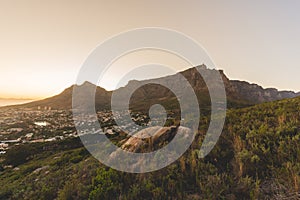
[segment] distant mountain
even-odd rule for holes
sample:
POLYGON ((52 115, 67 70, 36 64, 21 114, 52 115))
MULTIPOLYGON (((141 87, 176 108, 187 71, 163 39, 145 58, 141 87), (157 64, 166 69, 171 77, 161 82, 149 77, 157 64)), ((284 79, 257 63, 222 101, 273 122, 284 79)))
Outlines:
POLYGON ((278 91, 277 89, 273 88, 267 88, 265 89, 260 86, 256 84, 248 84, 250 83, 243 81, 234 80, 230 81, 230 83, 231 87, 229 88, 225 87, 230 91, 235 92, 239 97, 244 99, 250 102, 255 104, 258 103, 269 102, 271 101, 284 99, 298 97, 296 96, 300 96, 300 92, 296 93, 292 91, 278 91))
MULTIPOLYGON (((74 89, 78 87, 83 88, 84 91, 79 98, 80 98, 82 103, 77 106, 84 106, 85 104, 85 98, 89 93, 93 92, 94 85, 88 82, 86 82, 81 85, 73 85, 70 87, 66 89, 61 93, 52 97, 37 101, 32 102, 25 104, 13 106, 9 106, 12 107, 19 108, 38 109, 36 108, 43 109, 71 109, 72 107, 72 94, 74 89)), ((111 97, 112 92, 106 90, 100 87, 97 87, 96 94, 96 107, 104 108, 108 108, 108 107, 111 97)))
MULTIPOLYGON (((168 83, 176 88, 179 84, 183 84, 184 82, 183 78, 187 79, 189 83, 192 87, 196 94, 201 108, 205 110, 208 106, 210 109, 210 103, 209 92, 204 80, 203 80, 202 76, 206 76, 206 80, 213 79, 215 74, 219 72, 223 80, 227 97, 227 103, 229 108, 236 107, 241 107, 273 101, 300 96, 300 93, 296 93, 292 91, 279 91, 273 88, 269 88, 265 89, 259 85, 247 83, 246 81, 231 80, 224 74, 223 70, 208 69, 204 64, 193 68, 190 68, 177 74, 156 79, 159 83, 168 83), (199 71, 201 71, 201 76, 199 72, 199 71)), ((138 81, 134 80, 129 82, 124 88, 119 88, 125 93, 136 85, 145 84, 145 85, 136 91, 132 97, 131 101, 133 105, 143 107, 146 102, 154 103, 156 102, 165 103, 166 106, 170 106, 170 100, 172 106, 176 98, 170 90, 164 87, 158 86, 146 85, 153 80, 138 81)), ((212 87, 216 91, 220 87, 216 81, 212 87)), ((183 89, 181 95, 184 96, 186 90, 183 89)), ((189 88, 184 86, 180 85, 181 88, 189 88)))
MULTIPOLYGON (((219 70, 224 83, 227 96, 228 107, 244 107, 250 105, 300 96, 300 93, 296 93, 292 91, 279 91, 273 88, 269 88, 265 89, 256 84, 251 84, 245 81, 229 80, 222 70, 219 70)), ((171 106, 178 104, 177 97, 167 88, 159 85, 147 84, 153 80, 146 80, 142 81, 132 80, 124 87, 117 89, 118 92, 125 94, 137 85, 144 84, 146 85, 136 90, 131 98, 131 102, 134 107, 147 109, 152 103, 159 103, 171 106)), ((201 105, 209 107, 210 103, 209 93, 206 85, 202 77, 197 70, 201 70, 201 75, 209 77, 218 72, 216 69, 209 69, 204 65, 194 67, 173 75, 155 79, 161 83, 167 83, 176 87, 184 83, 181 74, 185 77, 194 90, 201 105)), ((86 106, 85 99, 87 95, 94 91, 95 85, 88 82, 86 82, 81 85, 74 85, 66 89, 61 93, 55 96, 45 99, 21 105, 17 105, 13 107, 36 109, 36 108, 45 109, 70 109, 72 108, 72 93, 74 89, 82 88, 84 92, 77 97, 80 98, 79 104, 75 107, 82 108, 86 106)), ((96 87, 95 104, 97 110, 109 109, 112 93, 112 91, 107 91, 100 87, 96 87)), ((184 89, 180 95, 185 95, 185 91, 184 89)), ((185 88, 181 85, 179 86, 185 88)))
MULTIPOLYGON (((296 93, 292 91, 279 91, 273 88, 268 88, 264 89, 264 88, 256 84, 251 84, 247 82, 243 81, 235 80, 229 80, 227 76, 225 75, 223 70, 219 70, 223 80, 228 100, 231 101, 238 101, 252 104, 256 104, 266 102, 296 97, 300 95, 300 93, 296 93)), ((182 73, 187 79, 192 81, 193 88, 197 90, 201 90, 205 85, 195 67, 187 70, 182 72, 182 73)), ((207 69, 205 65, 200 65, 202 66, 198 66, 205 74, 214 73, 214 70, 207 69)))
POLYGON ((34 101, 35 100, 30 99, 26 99, 20 98, 22 99, 14 98, 1 98, 0 96, 0 107, 3 106, 13 105, 22 104, 34 101))
POLYGON ((29 101, 34 99, 20 98, 6 98, 0 97, 0 100, 12 100, 25 101, 29 101))

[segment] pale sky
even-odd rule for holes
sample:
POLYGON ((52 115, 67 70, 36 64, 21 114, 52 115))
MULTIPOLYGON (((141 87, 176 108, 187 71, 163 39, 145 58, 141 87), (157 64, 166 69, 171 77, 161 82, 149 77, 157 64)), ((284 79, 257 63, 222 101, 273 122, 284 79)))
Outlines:
MULTIPOLYGON (((77 74, 82 64, 92 50, 98 45, 113 35, 131 29, 146 27, 159 27, 173 29, 193 38, 204 47, 219 69, 223 69, 229 78, 243 80, 259 84, 265 87, 300 91, 299 67, 300 43, 300 1, 294 0, 256 0, 252 1, 240 0, 213 1, 215 0, 176 1, 172 0, 156 1, 133 0, 129 1, 49 0, 0 0, 0 97, 29 98, 44 98, 60 93, 63 89, 75 83, 77 74)), ((98 84, 108 89, 112 89, 113 85, 109 80, 114 80, 119 78, 115 70, 110 73, 107 79, 98 84)), ((131 65, 125 58, 125 62, 115 66, 119 74, 128 71, 131 65)), ((179 60, 177 66, 188 67, 179 60)), ((172 64, 178 58, 173 58, 172 64)), ((132 60, 138 56, 132 56, 132 60)))

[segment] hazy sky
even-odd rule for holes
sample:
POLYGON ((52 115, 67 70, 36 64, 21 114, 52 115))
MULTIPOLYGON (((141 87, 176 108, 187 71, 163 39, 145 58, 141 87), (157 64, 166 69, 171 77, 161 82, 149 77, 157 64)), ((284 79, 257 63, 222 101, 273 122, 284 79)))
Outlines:
MULTIPOLYGON (((224 69, 229 78, 251 81, 266 87, 273 87, 300 91, 299 67, 300 43, 300 1, 294 0, 254 0, 198 1, 176 1, 172 0, 156 1, 135 0, 127 1, 47 0, 42 1, 38 0, 0 0, 0 97, 39 98, 51 96, 60 92, 74 83, 78 72, 82 64, 92 50, 99 44, 111 36, 130 29, 145 27, 163 27, 179 31, 193 38, 203 46, 208 52, 218 68, 224 69)), ((112 86, 109 80, 119 79, 112 72, 107 80, 99 83, 109 90, 112 86)), ((130 65, 118 65, 119 72, 126 72, 130 65)))

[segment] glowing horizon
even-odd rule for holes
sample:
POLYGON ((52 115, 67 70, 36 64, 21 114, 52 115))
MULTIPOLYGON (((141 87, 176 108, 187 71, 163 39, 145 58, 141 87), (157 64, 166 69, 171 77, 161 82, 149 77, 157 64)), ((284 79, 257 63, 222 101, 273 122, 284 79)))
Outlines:
MULTIPOLYGON (((223 69, 228 78, 236 80, 242 80, 260 85, 265 88, 274 88, 281 90, 300 91, 299 69, 300 39, 300 15, 299 11, 300 1, 251 1, 247 2, 235 0, 224 1, 199 1, 193 0, 188 2, 160 1, 143 2, 136 0, 128 2, 107 2, 93 1, 87 2, 81 1, 71 2, 66 0, 37 2, 33 0, 26 1, 0 1, 0 32, 0 51, 1 55, 0 64, 0 98, 42 99, 58 94, 75 83, 77 74, 82 64, 92 50, 98 45, 111 36, 130 29, 153 26, 177 30, 193 38, 205 48, 215 63, 217 69, 223 69)), ((136 58, 127 59, 123 64, 118 64, 116 70, 112 70, 104 82, 99 85, 110 91, 114 84, 108 81, 117 79, 133 65, 129 62, 135 62, 136 58)), ((191 67, 172 59, 171 64, 179 71, 191 67)), ((148 76, 160 76, 159 72, 148 76)))

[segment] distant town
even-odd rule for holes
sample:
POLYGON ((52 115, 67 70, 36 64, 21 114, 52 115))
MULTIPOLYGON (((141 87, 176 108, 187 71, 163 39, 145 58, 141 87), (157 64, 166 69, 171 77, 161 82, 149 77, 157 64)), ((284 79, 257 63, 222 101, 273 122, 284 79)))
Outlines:
MULTIPOLYGON (((137 124, 141 126, 150 125, 155 125, 159 122, 155 118, 150 121, 148 115, 140 113, 131 114, 131 118, 130 122, 126 122, 122 121, 122 126, 117 126, 114 120, 120 118, 125 114, 116 112, 113 115, 111 111, 106 110, 99 112, 97 112, 98 122, 95 122, 94 117, 87 115, 82 115, 81 118, 74 121, 71 110, 52 110, 51 107, 37 107, 37 109, 0 109, 0 154, 5 154, 8 149, 16 145, 19 145, 23 143, 36 143, 51 142, 73 137, 77 137, 84 134, 98 134, 117 135, 127 129, 127 133, 140 131, 132 124, 137 124), (97 130, 94 128, 93 123, 97 123, 100 122, 101 128, 97 130), (75 125, 80 128, 80 132, 78 134, 75 125)), ((167 120, 169 123, 174 121, 173 117, 168 116, 167 120)))

